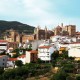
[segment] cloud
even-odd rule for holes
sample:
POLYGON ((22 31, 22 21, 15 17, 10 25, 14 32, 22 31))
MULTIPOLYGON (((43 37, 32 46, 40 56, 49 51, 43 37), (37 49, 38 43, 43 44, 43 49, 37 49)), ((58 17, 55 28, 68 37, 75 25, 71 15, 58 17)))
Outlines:
MULTIPOLYGON (((66 11, 69 11, 69 9, 68 5, 70 5, 72 1, 73 0, 69 1, 71 0, 0 0, 0 14, 1 18, 2 16, 6 16, 4 17, 9 20, 15 20, 26 23, 27 24, 35 26, 41 25, 41 27, 49 26, 47 27, 52 28, 63 22, 65 24, 77 24, 79 27, 79 19, 77 16, 76 18, 72 16, 68 16, 70 15, 70 11, 69 13, 66 11)), ((70 9, 72 9, 71 6, 70 9)))

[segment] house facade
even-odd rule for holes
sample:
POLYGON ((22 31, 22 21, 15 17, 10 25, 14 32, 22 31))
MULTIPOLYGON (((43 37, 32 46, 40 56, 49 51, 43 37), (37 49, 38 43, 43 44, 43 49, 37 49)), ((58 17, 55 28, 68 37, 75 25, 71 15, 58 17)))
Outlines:
POLYGON ((44 61, 50 61, 51 59, 51 54, 56 50, 52 47, 54 46, 41 46, 39 47, 38 48, 38 58, 39 58, 44 61))
POLYGON ((0 58, 0 67, 5 67, 3 68, 7 67, 7 63, 8 57, 7 55, 1 55, 0 58))
POLYGON ((76 61, 77 60, 80 60, 80 47, 73 47, 69 49, 68 52, 68 56, 70 57, 74 57, 76 61))

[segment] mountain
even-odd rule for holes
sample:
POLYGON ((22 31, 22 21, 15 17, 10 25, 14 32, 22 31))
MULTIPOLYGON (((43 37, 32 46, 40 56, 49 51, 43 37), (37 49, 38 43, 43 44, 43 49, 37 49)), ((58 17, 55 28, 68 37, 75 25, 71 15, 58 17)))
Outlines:
POLYGON ((30 34, 34 32, 34 29, 35 27, 25 24, 22 23, 17 21, 6 21, 0 20, 0 33, 2 33, 6 31, 7 30, 12 29, 16 30, 21 33, 22 32, 30 34))

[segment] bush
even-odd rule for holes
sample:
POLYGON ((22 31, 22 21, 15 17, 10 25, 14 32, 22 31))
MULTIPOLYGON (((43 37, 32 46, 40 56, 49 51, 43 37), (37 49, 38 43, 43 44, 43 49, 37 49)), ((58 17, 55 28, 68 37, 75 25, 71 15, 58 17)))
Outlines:
POLYGON ((15 65, 19 67, 23 66, 23 64, 21 60, 17 60, 16 62, 15 60, 15 65))
POLYGON ((63 71, 59 71, 58 73, 54 74, 52 78, 50 79, 53 80, 66 80, 66 77, 69 75, 63 71))

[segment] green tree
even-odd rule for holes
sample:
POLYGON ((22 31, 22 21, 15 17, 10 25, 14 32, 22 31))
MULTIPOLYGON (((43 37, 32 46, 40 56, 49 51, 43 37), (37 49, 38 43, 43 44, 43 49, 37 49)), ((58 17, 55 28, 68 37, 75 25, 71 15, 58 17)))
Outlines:
POLYGON ((0 68, 0 75, 4 72, 4 68, 0 68))
POLYGON ((17 60, 16 62, 15 60, 15 65, 19 67, 23 66, 23 64, 21 60, 17 60))
POLYGON ((51 58, 52 61, 57 59, 59 56, 59 51, 54 51, 54 53, 52 53, 51 58))
POLYGON ((42 63, 43 62, 39 57, 37 60, 37 63, 42 63))
POLYGON ((66 80, 66 77, 69 75, 63 71, 59 71, 58 73, 54 74, 52 78, 50 79, 53 80, 66 80))
POLYGON ((78 76, 77 75, 76 80, 80 80, 80 76, 78 76))

